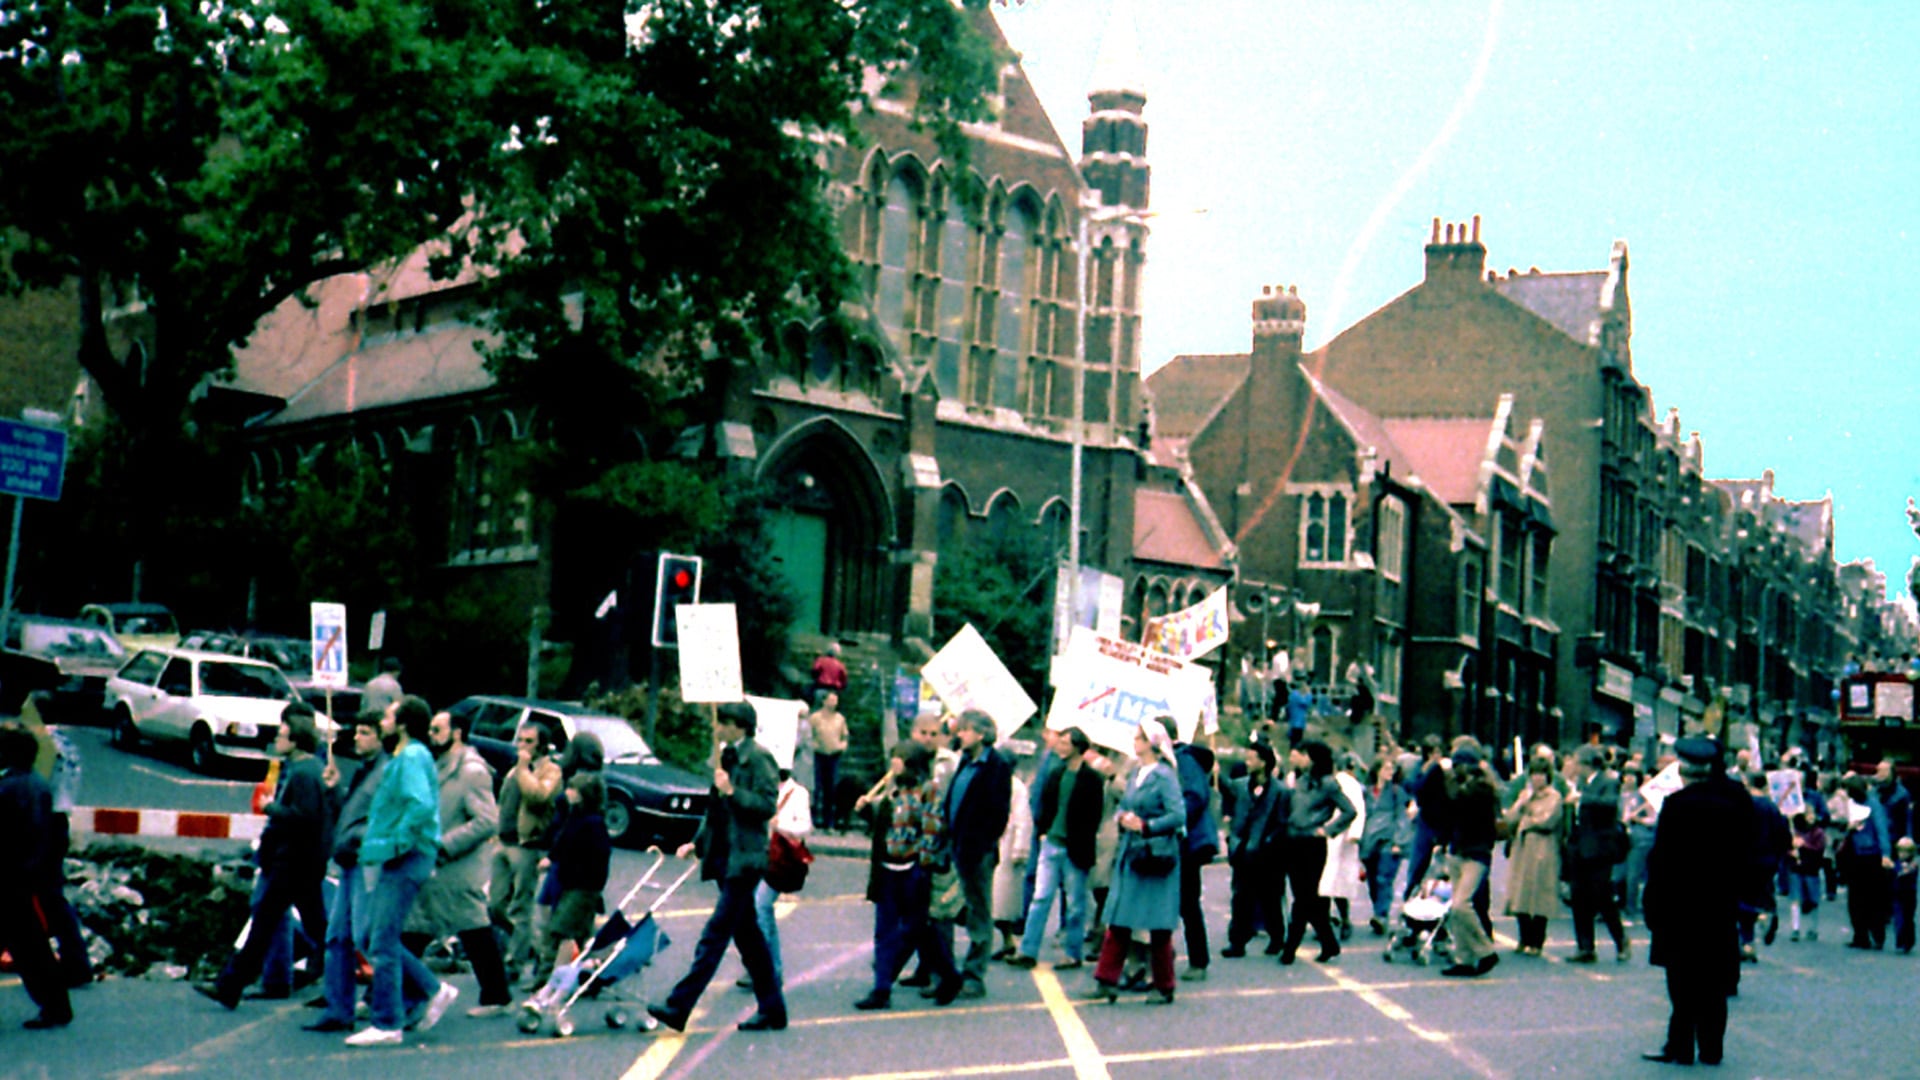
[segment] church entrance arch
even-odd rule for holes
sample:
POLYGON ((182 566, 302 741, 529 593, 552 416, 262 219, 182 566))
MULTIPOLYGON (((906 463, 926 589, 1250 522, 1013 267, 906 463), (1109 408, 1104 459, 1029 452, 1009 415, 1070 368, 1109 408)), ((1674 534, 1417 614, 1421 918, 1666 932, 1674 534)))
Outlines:
POLYGON ((891 586, 889 554, 893 547, 892 510, 881 476, 866 448, 843 426, 831 420, 818 420, 799 426, 779 439, 762 460, 759 477, 772 485, 777 507, 769 524, 776 570, 788 584, 796 604, 795 630, 828 634, 891 632, 891 586))

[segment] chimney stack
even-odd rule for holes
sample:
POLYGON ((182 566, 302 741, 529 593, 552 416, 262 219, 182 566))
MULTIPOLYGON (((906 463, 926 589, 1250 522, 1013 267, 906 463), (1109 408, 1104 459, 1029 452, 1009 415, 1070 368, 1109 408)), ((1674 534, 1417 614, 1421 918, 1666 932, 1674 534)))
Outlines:
POLYGON ((1306 308, 1295 287, 1262 286, 1262 295, 1252 303, 1253 348, 1256 358, 1264 352, 1277 352, 1283 362, 1295 362, 1300 354, 1304 332, 1306 308))
POLYGON ((1430 242, 1426 247, 1426 282, 1431 285, 1444 285, 1457 287, 1469 282, 1484 283, 1486 274, 1486 249, 1481 241, 1481 217, 1475 214, 1469 223, 1445 223, 1444 228, 1440 218, 1434 217, 1430 242))

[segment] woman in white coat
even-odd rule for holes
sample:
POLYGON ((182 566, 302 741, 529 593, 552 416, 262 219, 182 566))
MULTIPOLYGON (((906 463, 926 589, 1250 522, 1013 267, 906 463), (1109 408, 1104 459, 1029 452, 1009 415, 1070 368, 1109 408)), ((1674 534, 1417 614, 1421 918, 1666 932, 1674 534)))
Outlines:
POLYGON ((1011 785, 1011 808, 998 850, 998 862, 992 879, 991 900, 993 921, 1001 934, 1002 946, 995 958, 1004 959, 1016 954, 1025 926, 1025 896, 1026 868, 1032 849, 1034 828, 1027 784, 1019 775, 1014 775, 1011 785))
POLYGON ((1327 859, 1320 879, 1319 895, 1330 899, 1335 910, 1340 940, 1348 940, 1351 935, 1351 901, 1364 895, 1360 841, 1365 829, 1366 817, 1365 785, 1354 775, 1364 767, 1353 754, 1347 754, 1332 778, 1355 810, 1352 823, 1344 831, 1329 839, 1327 859))

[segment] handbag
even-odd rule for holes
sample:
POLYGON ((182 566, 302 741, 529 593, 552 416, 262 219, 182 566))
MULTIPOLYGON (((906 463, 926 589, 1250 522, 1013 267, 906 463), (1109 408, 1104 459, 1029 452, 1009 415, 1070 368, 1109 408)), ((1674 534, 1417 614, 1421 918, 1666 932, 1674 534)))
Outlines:
MULTIPOLYGON (((802 889, 814 857, 803 840, 774 829, 770 832, 767 867, 763 879, 775 892, 785 894, 798 892, 802 889)), ((779 800, 776 809, 776 817, 791 795, 791 790, 779 800)))
POLYGON ((933 872, 930 887, 929 915, 931 919, 949 921, 957 919, 965 907, 965 898, 957 872, 949 866, 933 872))
POLYGON ((1180 841, 1178 834, 1168 833, 1151 836, 1143 835, 1131 849, 1128 866, 1131 871, 1140 876, 1154 878, 1167 876, 1178 866, 1180 841))

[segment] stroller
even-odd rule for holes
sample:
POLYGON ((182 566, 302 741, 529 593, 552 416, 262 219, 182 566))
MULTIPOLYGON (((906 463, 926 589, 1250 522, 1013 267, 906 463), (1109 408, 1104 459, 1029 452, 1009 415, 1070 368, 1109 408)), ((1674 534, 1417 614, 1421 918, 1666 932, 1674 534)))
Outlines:
POLYGON ((666 859, 665 853, 655 849, 655 861, 571 962, 557 965, 547 982, 522 1007, 517 1023, 521 1032, 532 1035, 548 1025, 555 1038, 571 1037, 576 1027, 570 1010, 584 997, 610 1003, 603 1020, 610 1029, 622 1029, 637 1018, 640 1031, 653 1031, 659 1023, 644 1012, 645 998, 621 994, 617 988, 623 979, 634 976, 671 942, 652 915, 700 866, 696 861, 661 889, 658 897, 635 915, 628 915, 629 906, 651 883, 666 859))
POLYGON ((1449 908, 1452 891, 1444 860, 1437 852, 1416 891, 1405 902, 1402 909, 1402 926, 1393 931, 1382 958, 1386 962, 1394 962, 1396 952, 1404 952, 1412 962, 1420 966, 1428 966, 1436 949, 1443 946, 1446 935, 1444 921, 1449 908))

